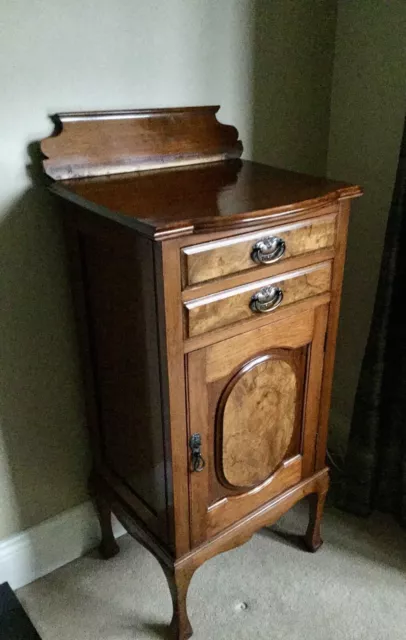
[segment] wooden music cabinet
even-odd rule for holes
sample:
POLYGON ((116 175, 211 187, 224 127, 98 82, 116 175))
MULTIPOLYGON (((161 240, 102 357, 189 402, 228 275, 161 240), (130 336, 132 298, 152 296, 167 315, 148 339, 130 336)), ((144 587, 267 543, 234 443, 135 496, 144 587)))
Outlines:
POLYGON ((208 559, 247 541, 259 528, 271 524, 298 501, 308 496, 311 514, 304 540, 311 552, 321 546, 320 523, 329 480, 325 460, 327 428, 350 199, 362 195, 359 187, 239 160, 243 149, 236 128, 218 123, 216 106, 194 108, 60 114, 54 117, 56 133, 42 142, 45 172, 53 179, 51 190, 62 200, 77 319, 84 365, 87 412, 94 466, 89 483, 101 524, 103 556, 112 557, 118 550, 111 528, 111 513, 157 557, 169 582, 174 610, 171 626, 175 640, 187 639, 192 633, 186 609, 187 590, 195 570, 208 559))

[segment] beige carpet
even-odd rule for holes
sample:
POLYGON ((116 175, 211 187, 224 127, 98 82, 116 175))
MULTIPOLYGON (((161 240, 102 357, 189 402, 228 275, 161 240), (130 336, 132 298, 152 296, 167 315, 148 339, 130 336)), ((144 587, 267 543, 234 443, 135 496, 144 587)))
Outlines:
MULTIPOLYGON (((306 514, 301 505, 270 531, 265 529, 255 535, 246 545, 211 560, 196 573, 190 587, 188 603, 195 640, 406 640, 406 533, 389 518, 377 515, 365 521, 329 508, 324 519, 324 545, 318 553, 310 554, 298 549, 289 537, 283 539, 279 532, 299 533, 305 528, 306 514)), ((103 561, 93 553, 20 590, 18 594, 43 640, 141 640, 167 638, 166 626, 171 616, 170 596, 160 568, 154 558, 137 543, 127 536, 120 539, 121 553, 111 561, 103 561)))

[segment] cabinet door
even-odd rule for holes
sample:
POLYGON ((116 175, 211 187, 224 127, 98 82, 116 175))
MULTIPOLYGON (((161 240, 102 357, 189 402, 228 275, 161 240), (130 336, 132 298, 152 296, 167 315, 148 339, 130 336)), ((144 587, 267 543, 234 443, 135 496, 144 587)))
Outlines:
POLYGON ((206 466, 193 471, 193 457, 191 448, 190 483, 191 533, 193 546, 200 544, 311 474, 314 469, 314 463, 328 306, 323 305, 201 349, 191 353, 187 358, 189 414, 189 438, 198 433, 200 441, 200 452, 206 466))

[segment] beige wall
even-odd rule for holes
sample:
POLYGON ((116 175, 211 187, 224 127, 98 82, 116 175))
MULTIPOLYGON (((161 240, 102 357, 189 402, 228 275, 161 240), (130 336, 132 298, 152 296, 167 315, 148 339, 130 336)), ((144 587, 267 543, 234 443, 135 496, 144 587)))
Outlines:
POLYGON ((395 175, 405 114, 406 98, 406 2, 402 0, 365 0, 358 2, 339 0, 335 58, 332 93, 328 169, 329 176, 362 184, 366 194, 354 204, 350 229, 333 398, 331 445, 336 449, 345 449, 359 371, 369 327, 375 294, 387 218, 395 175))
POLYGON ((333 64, 336 15, 336 0, 256 0, 253 33, 253 86, 252 97, 253 119, 253 152, 255 159, 280 167, 320 175, 325 175, 327 158, 331 85, 333 64))

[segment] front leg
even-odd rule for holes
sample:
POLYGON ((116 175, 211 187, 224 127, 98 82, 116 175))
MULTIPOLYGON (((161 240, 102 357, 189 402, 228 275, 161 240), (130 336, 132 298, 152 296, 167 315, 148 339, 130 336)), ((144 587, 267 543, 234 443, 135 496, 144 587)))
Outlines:
POLYGON ((324 506, 327 493, 327 488, 316 493, 311 494, 308 496, 309 506, 309 523, 304 539, 305 545, 308 550, 312 552, 316 552, 320 548, 323 543, 320 532, 322 515, 323 515, 324 506))
POLYGON ((173 604, 173 617, 170 625, 171 637, 175 640, 188 640, 193 634, 193 630, 188 617, 187 608, 187 595, 189 586, 195 569, 190 567, 168 567, 162 564, 162 567, 166 576, 170 590, 173 604))

